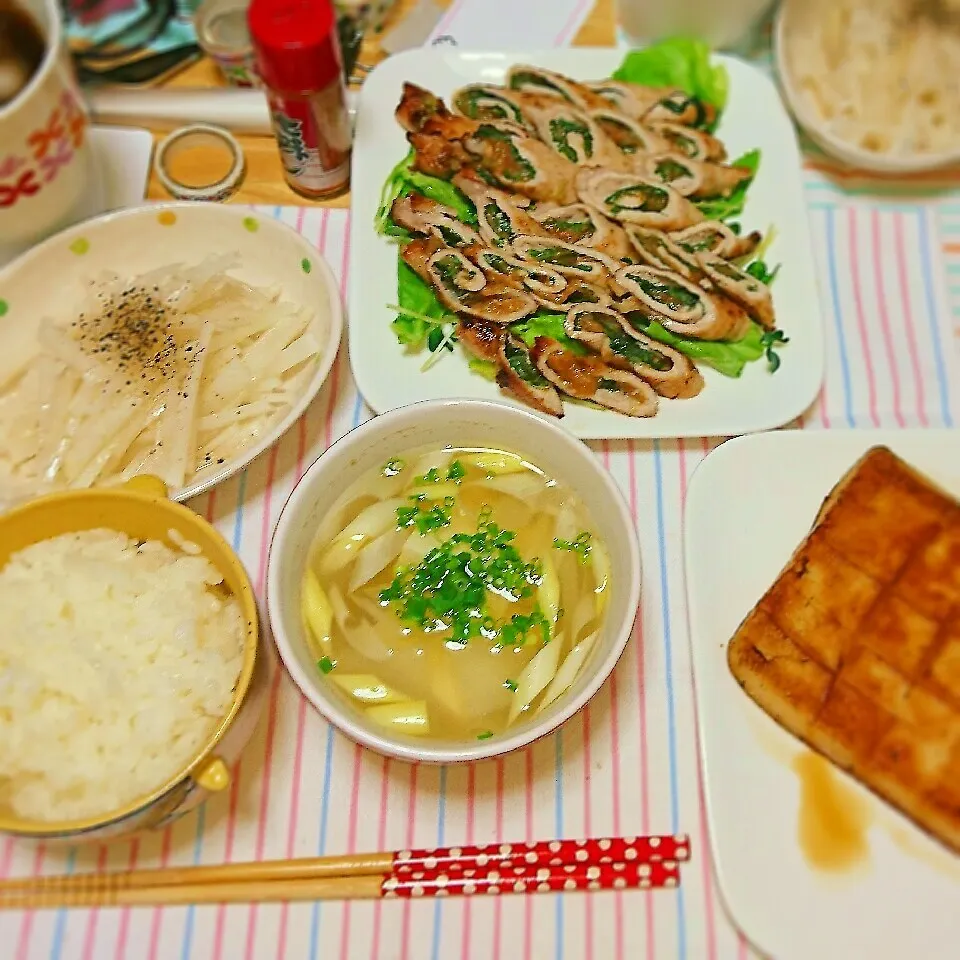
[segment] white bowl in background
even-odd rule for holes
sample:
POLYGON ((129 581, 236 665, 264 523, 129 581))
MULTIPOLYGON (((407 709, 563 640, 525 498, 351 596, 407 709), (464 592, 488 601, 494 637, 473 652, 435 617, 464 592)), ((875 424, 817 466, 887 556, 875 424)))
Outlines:
POLYGON ((282 509, 270 548, 267 573, 267 609, 274 639, 284 664, 303 694, 323 716, 359 743, 383 754, 410 762, 449 763, 478 760, 510 752, 546 735, 573 715, 596 693, 616 664, 631 635, 640 599, 641 561, 634 521, 619 489, 590 449, 558 426, 530 412, 496 401, 450 399, 415 403, 375 418, 341 438, 308 469, 282 509), (395 736, 365 718, 344 693, 320 674, 307 643, 300 611, 300 584, 319 523, 342 491, 370 470, 402 452, 433 445, 492 447, 517 452, 579 495, 610 555, 611 593, 604 624, 597 644, 572 688, 546 709, 489 740, 465 742, 395 736))
POLYGON ((314 311, 313 325, 321 348, 315 371, 287 413, 237 456, 223 464, 206 468, 184 487, 170 492, 171 499, 182 501, 198 495, 235 474, 270 447, 298 420, 325 382, 335 360, 343 331, 343 311, 338 286, 330 269, 318 250, 287 225, 238 207, 214 203, 174 202, 152 204, 114 212, 80 223, 40 243, 0 270, 0 350, 15 326, 37 329, 42 317, 72 316, 81 283, 108 271, 131 277, 171 264, 195 264, 212 253, 235 253, 239 265, 228 274, 250 284, 262 287, 279 286, 282 299, 314 311))
POLYGON ((796 121, 812 141, 828 153, 852 167, 887 175, 901 175, 938 169, 960 163, 960 147, 950 152, 934 154, 925 153, 886 155, 863 149, 839 137, 828 129, 826 122, 820 118, 795 83, 791 72, 788 33, 791 28, 791 19, 808 0, 784 0, 777 14, 773 38, 775 63, 783 96, 796 121))

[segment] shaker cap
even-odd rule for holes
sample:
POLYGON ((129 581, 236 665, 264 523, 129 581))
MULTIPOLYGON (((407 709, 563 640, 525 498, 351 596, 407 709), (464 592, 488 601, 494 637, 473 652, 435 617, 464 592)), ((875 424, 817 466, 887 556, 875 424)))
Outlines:
POLYGON ((248 24, 255 53, 258 75, 268 88, 291 93, 306 93, 322 89, 342 77, 342 61, 337 31, 336 16, 331 0, 252 0, 248 13, 248 24))

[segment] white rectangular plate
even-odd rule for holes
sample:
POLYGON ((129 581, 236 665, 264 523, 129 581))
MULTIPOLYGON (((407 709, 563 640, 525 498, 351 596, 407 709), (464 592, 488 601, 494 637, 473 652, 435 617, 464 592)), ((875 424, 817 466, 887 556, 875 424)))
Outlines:
POLYGON ((691 642, 712 853, 722 895, 734 920, 762 951, 781 960, 885 960, 954 958, 960 943, 960 860, 843 772, 836 773, 871 805, 872 825, 868 834, 869 860, 847 874, 825 874, 808 865, 797 843, 800 785, 789 765, 791 758, 806 747, 780 727, 747 697, 728 670, 725 647, 741 622, 771 584, 810 529, 821 504, 839 479, 869 447, 882 443, 945 488, 960 495, 960 435, 954 430, 857 432, 781 432, 728 441, 708 457, 693 475, 686 503, 684 539, 691 642))
MULTIPOLYGON (((773 289, 778 322, 791 342, 782 350, 783 364, 772 376, 763 360, 749 364, 741 379, 732 380, 704 367, 706 386, 697 398, 679 401, 663 400, 656 418, 639 419, 568 403, 562 423, 581 438, 654 438, 742 434, 778 427, 800 415, 816 398, 824 373, 823 325, 803 194, 800 157, 793 129, 772 83, 756 69, 734 58, 717 57, 729 70, 730 98, 718 132, 733 159, 757 147, 762 151, 761 166, 741 219, 745 229, 776 230, 775 241, 766 256, 769 263, 783 263, 773 289)), ((404 133, 393 117, 405 81, 411 81, 447 98, 458 87, 473 82, 502 83, 510 65, 525 62, 556 70, 580 79, 607 78, 622 62, 624 51, 602 48, 510 53, 483 53, 438 49, 409 51, 383 61, 363 84, 358 110, 353 164, 351 245, 353 266, 349 294, 349 350, 354 377, 367 403, 378 413, 417 401, 451 397, 501 398, 496 386, 468 370, 466 359, 459 350, 422 373, 426 353, 406 354, 389 327, 394 315, 386 306, 396 302, 397 247, 375 233, 374 219, 385 179, 408 149, 404 133)))

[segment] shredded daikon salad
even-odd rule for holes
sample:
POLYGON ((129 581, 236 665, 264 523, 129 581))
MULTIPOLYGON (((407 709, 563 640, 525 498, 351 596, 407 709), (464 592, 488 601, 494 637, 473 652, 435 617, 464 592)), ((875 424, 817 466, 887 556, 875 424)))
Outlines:
POLYGON ((229 275, 235 258, 218 254, 192 266, 176 264, 133 278, 107 274, 92 280, 72 316, 42 319, 34 336, 14 331, 0 350, 0 419, 5 424, 0 446, 0 508, 52 490, 116 483, 145 472, 162 478, 173 491, 184 487, 204 471, 221 468, 263 437, 291 408, 315 372, 320 346, 312 311, 281 299, 281 290, 254 288, 229 275))
POLYGON ((936 154, 960 150, 960 5, 954 0, 920 3, 907 0, 820 0, 793 5, 785 37, 789 67, 801 94, 834 135, 856 147, 883 155, 936 154))

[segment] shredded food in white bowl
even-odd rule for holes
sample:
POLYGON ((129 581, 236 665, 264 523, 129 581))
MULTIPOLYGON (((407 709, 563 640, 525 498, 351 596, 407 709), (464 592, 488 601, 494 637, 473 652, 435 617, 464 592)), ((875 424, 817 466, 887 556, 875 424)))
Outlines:
POLYGON ((215 255, 193 266, 174 264, 134 278, 106 275, 91 279, 85 300, 68 316, 42 319, 37 337, 20 340, 0 358, 0 418, 5 426, 0 444, 0 509, 41 493, 121 482, 139 474, 153 474, 177 491, 208 470, 219 468, 259 441, 296 403, 316 370, 321 346, 310 310, 284 301, 279 290, 248 286, 226 272, 236 265, 231 255, 215 255))
POLYGON ((795 0, 785 6, 780 30, 781 69, 786 69, 801 121, 809 120, 814 130, 878 158, 960 157, 960 0, 795 0))

